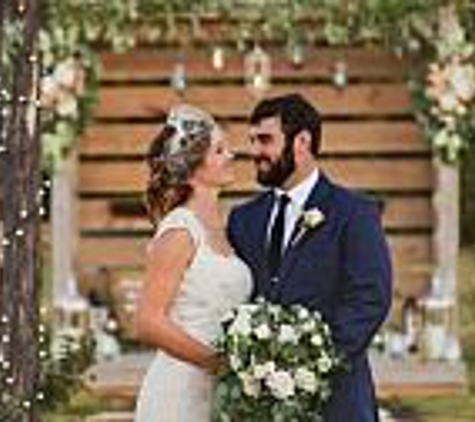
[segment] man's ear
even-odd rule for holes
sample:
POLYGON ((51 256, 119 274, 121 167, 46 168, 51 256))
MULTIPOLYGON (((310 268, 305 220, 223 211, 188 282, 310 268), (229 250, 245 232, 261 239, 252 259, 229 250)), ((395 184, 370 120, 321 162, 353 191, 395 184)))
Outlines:
POLYGON ((294 153, 296 159, 307 156, 311 150, 311 143, 312 141, 311 136, 308 130, 303 130, 295 136, 294 145, 294 153))

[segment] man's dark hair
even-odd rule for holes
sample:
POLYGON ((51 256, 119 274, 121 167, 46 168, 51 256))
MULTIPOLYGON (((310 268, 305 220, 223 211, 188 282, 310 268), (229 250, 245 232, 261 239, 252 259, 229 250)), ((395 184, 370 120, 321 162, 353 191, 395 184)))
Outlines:
POLYGON ((269 118, 276 117, 280 118, 283 134, 284 132, 287 144, 291 143, 297 134, 306 129, 311 134, 311 152, 316 158, 320 150, 321 142, 321 118, 320 114, 315 107, 299 94, 294 93, 265 99, 257 104, 252 113, 249 120, 251 125, 259 124, 263 120, 269 118))

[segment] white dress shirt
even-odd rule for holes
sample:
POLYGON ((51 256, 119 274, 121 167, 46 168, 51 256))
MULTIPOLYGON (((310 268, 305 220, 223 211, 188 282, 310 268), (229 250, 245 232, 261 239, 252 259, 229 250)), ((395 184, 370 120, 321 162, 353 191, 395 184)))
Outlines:
MULTIPOLYGON (((287 246, 294 229, 295 225, 303 212, 305 203, 315 185, 319 178, 319 172, 318 168, 316 168, 308 177, 288 191, 285 191, 279 188, 275 188, 274 191, 276 195, 286 194, 291 199, 286 209, 285 224, 285 230, 283 244, 284 250, 287 246)), ((270 231, 278 210, 278 201, 275 202, 269 221, 267 232, 267 238, 269 241, 270 235, 270 231)))

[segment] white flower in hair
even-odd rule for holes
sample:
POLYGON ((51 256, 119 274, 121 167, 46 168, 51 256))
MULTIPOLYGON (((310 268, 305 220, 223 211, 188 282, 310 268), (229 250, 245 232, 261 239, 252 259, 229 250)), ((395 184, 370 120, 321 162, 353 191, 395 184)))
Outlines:
POLYGON ((172 155, 179 153, 185 149, 187 145, 187 140, 191 137, 195 136, 208 130, 210 132, 217 126, 212 116, 205 112, 205 111, 193 106, 185 104, 181 104, 172 108, 169 113, 168 117, 166 121, 166 125, 173 127, 176 132, 175 136, 170 140, 169 147, 169 153, 172 155))

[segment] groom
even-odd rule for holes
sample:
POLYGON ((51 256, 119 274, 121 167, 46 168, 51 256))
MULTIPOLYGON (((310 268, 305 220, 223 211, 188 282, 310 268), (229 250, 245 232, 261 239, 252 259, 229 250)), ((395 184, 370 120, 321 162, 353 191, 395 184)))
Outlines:
POLYGON ((251 268, 254 280, 254 294, 282 304, 300 303, 310 309, 320 311, 331 327, 336 346, 348 359, 350 367, 346 373, 335 380, 332 397, 327 407, 324 421, 329 422, 373 422, 378 420, 373 382, 367 358, 367 349, 374 334, 387 315, 391 302, 391 264, 377 206, 369 198, 334 184, 318 167, 321 133, 321 117, 315 108, 300 95, 293 94, 263 100, 256 106, 250 118, 250 141, 259 183, 269 189, 249 202, 234 209, 231 214, 228 227, 230 240, 237 252, 251 268))

